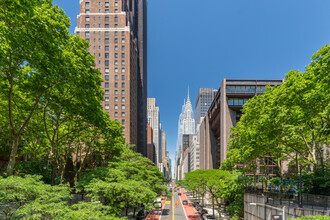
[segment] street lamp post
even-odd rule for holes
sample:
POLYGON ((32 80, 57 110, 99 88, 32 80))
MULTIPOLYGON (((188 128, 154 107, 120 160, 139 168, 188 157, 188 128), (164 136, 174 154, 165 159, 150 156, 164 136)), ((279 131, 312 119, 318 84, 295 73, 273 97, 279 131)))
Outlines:
MULTIPOLYGON (((283 220, 286 220, 286 208, 284 205, 282 209, 280 208, 275 207, 260 203, 248 203, 251 205, 255 206, 259 205, 260 206, 264 206, 265 208, 265 217, 266 215, 266 207, 267 207, 280 211, 282 211, 283 215, 283 220)), ((266 220, 266 216, 265 219, 266 220)))

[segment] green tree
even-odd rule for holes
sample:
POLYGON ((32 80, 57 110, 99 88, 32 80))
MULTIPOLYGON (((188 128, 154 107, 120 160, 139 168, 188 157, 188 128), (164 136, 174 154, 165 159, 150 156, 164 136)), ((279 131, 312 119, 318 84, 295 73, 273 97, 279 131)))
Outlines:
POLYGON ((126 148, 125 149, 121 156, 117 157, 110 161, 108 167, 97 168, 84 174, 77 185, 80 190, 90 191, 93 201, 101 201, 102 203, 111 207, 113 213, 120 214, 125 207, 127 213, 128 208, 137 208, 141 203, 146 207, 156 199, 157 195, 160 195, 162 191, 168 191, 164 185, 165 179, 163 175, 151 161, 140 154, 134 152, 126 148))
MULTIPOLYGON (((280 169, 284 160, 293 160, 296 164, 296 173, 298 173, 298 167, 304 164, 316 168, 326 169, 329 165, 328 155, 325 154, 324 149, 329 146, 329 112, 330 104, 329 99, 330 85, 329 75, 330 55, 329 57, 330 47, 326 45, 312 57, 313 61, 310 65, 306 67, 306 72, 291 71, 286 75, 285 82, 279 86, 272 88, 268 87, 267 91, 262 95, 256 96, 248 101, 243 107, 243 115, 236 127, 232 129, 228 153, 228 158, 225 164, 227 169, 231 169, 238 165, 244 169, 242 171, 251 172, 251 164, 254 164, 257 159, 270 154, 280 169)), ((278 174, 282 177, 282 173, 278 174)))

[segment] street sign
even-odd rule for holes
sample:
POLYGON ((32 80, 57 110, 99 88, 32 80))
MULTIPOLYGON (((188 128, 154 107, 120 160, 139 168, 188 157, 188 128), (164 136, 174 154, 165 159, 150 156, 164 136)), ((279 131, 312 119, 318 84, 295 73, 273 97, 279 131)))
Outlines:
POLYGON ((282 215, 272 215, 272 220, 282 220, 282 215))

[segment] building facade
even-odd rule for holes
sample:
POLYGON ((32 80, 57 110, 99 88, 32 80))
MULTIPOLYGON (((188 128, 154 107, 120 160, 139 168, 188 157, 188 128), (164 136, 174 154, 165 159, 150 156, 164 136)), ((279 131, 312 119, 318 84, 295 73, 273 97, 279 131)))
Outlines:
POLYGON ((89 51, 95 58, 96 68, 100 69, 104 82, 101 84, 105 94, 103 104, 104 110, 108 112, 111 119, 121 122, 123 129, 123 134, 127 143, 131 143, 135 145, 134 150, 141 153, 142 155, 147 156, 147 121, 146 117, 147 93, 147 14, 147 0, 80 0, 80 13, 77 18, 77 26, 75 29, 75 33, 90 43, 89 51))
POLYGON ((197 135, 192 135, 194 136, 191 136, 190 144, 189 148, 189 152, 190 162, 189 170, 192 171, 199 169, 200 169, 200 148, 198 140, 197 135))
POLYGON ((155 148, 155 155, 156 155, 155 159, 155 163, 160 169, 161 157, 160 159, 161 151, 161 136, 160 119, 159 108, 156 104, 156 99, 154 98, 148 98, 147 101, 147 115, 148 123, 151 127, 153 130, 153 141, 155 148))
POLYGON ((251 98, 256 95, 262 94, 265 90, 265 86, 269 85, 272 86, 280 85, 283 80, 236 80, 224 79, 206 115, 201 122, 199 129, 200 159, 200 169, 218 169, 223 161, 226 159, 228 143, 230 134, 230 130, 232 126, 236 126, 236 123, 241 119, 243 105, 251 98))
POLYGON ((150 125, 151 124, 147 124, 147 156, 152 162, 156 164, 155 157, 156 159, 155 152, 155 146, 153 142, 153 130, 150 125))
POLYGON ((212 88, 200 88, 196 99, 195 106, 195 120, 196 128, 199 123, 200 125, 200 118, 205 116, 209 108, 212 103, 215 96, 217 92, 218 91, 212 88))

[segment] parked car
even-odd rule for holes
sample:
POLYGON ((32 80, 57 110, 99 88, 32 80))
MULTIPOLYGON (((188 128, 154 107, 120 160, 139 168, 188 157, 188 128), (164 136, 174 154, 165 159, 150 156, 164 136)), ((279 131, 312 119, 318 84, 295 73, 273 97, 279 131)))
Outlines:
POLYGON ((198 205, 195 207, 197 211, 199 211, 203 209, 203 207, 199 205, 198 205))
POLYGON ((188 201, 187 200, 183 200, 182 203, 184 205, 188 205, 188 201))
POLYGON ((144 210, 141 210, 137 213, 136 218, 138 220, 143 220, 145 218, 145 214, 144 210))
POLYGON ((204 209, 200 209, 202 210, 199 210, 200 215, 202 216, 209 213, 208 212, 208 211, 204 209))
POLYGON ((213 215, 207 214, 203 216, 203 220, 214 220, 215 219, 213 215))
POLYGON ((198 203, 200 202, 193 202, 192 206, 193 205, 195 207, 200 204, 198 203))

